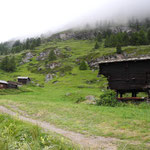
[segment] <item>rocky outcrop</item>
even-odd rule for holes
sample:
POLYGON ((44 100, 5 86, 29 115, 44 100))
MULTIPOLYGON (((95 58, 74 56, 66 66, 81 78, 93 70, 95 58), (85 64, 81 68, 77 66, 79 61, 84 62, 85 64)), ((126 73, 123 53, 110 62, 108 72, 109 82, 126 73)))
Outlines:
POLYGON ((31 61, 31 60, 34 56, 34 54, 30 52, 26 53, 26 54, 22 59, 21 63, 19 64, 23 64, 31 61))
POLYGON ((46 68, 52 69, 56 69, 54 68, 59 67, 62 65, 58 62, 54 62, 52 63, 48 64, 47 63, 46 68))
MULTIPOLYGON (((46 60, 44 59, 48 58, 49 54, 51 50, 50 49, 45 51, 44 51, 39 54, 36 58, 36 60, 41 61, 42 60, 46 60)), ((54 52, 56 56, 60 56, 61 54, 61 49, 57 48, 56 49, 55 47, 54 52)))
POLYGON ((46 52, 42 52, 38 55, 40 56, 37 56, 36 60, 41 61, 41 60, 45 60, 48 56, 50 51, 44 51, 46 52))
POLYGON ((61 49, 57 48, 53 50, 55 51, 54 52, 56 56, 60 56, 61 54, 61 49))
POLYGON ((63 40, 76 39, 80 39, 78 40, 82 39, 80 40, 92 39, 96 37, 95 31, 93 30, 85 30, 75 31, 71 30, 73 31, 67 31, 63 33, 59 33, 54 35, 50 37, 51 40, 58 39, 63 40))
POLYGON ((110 60, 124 59, 128 58, 128 55, 123 53, 124 54, 116 54, 112 55, 104 56, 94 59, 90 60, 88 63, 91 69, 92 68, 98 68, 98 62, 110 60))

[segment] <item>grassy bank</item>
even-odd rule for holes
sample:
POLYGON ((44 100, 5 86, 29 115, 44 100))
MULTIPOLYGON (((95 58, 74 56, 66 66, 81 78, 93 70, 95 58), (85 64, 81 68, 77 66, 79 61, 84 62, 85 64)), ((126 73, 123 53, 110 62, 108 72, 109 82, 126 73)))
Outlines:
POLYGON ((9 117, 10 116, 0 114, 0 149, 3 150, 14 150, 18 149, 27 150, 31 149, 32 150, 46 150, 50 149, 55 150, 73 150, 78 148, 71 144, 71 142, 64 138, 57 135, 55 135, 52 133, 47 134, 41 131, 41 130, 39 127, 31 125, 31 124, 24 123, 16 119, 9 117))

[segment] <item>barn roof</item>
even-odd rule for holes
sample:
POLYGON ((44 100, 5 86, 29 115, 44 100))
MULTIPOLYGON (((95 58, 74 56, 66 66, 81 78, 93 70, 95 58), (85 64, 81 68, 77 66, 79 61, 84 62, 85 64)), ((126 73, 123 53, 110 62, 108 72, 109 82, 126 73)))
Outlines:
POLYGON ((31 79, 28 77, 18 77, 18 79, 31 79))
POLYGON ((143 57, 139 58, 132 58, 124 59, 120 59, 108 60, 102 61, 95 63, 95 65, 98 64, 104 64, 118 62, 123 62, 136 61, 149 60, 150 60, 150 57, 143 57))
POLYGON ((3 80, 0 80, 0 83, 4 84, 8 84, 8 82, 3 80))

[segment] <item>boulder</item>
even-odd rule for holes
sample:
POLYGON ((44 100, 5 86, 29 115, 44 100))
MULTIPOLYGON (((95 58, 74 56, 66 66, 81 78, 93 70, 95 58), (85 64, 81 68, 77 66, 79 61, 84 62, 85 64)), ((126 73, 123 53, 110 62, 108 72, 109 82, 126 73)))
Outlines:
POLYGON ((53 79, 53 74, 47 74, 45 78, 45 82, 47 82, 53 79))
POLYGON ((95 97, 93 95, 89 95, 85 97, 86 100, 95 101, 95 97))

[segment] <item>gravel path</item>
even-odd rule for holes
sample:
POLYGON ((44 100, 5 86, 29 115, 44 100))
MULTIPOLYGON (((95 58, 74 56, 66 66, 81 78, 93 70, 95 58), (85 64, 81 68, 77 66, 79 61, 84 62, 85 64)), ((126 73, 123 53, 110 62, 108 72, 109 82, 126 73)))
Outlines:
POLYGON ((102 150, 100 149, 107 150, 115 150, 117 149, 117 145, 116 143, 120 140, 113 138, 107 138, 99 136, 94 136, 86 137, 85 135, 78 133, 77 133, 70 131, 65 130, 58 128, 57 127, 46 122, 44 122, 37 120, 32 119, 28 117, 23 117, 25 116, 19 115, 19 114, 12 111, 3 106, 0 106, 0 112, 8 114, 12 116, 17 116, 17 118, 23 121, 29 122, 35 125, 37 125, 47 131, 55 132, 64 136, 70 139, 73 143, 78 144, 83 148, 85 149, 89 149, 102 150))

